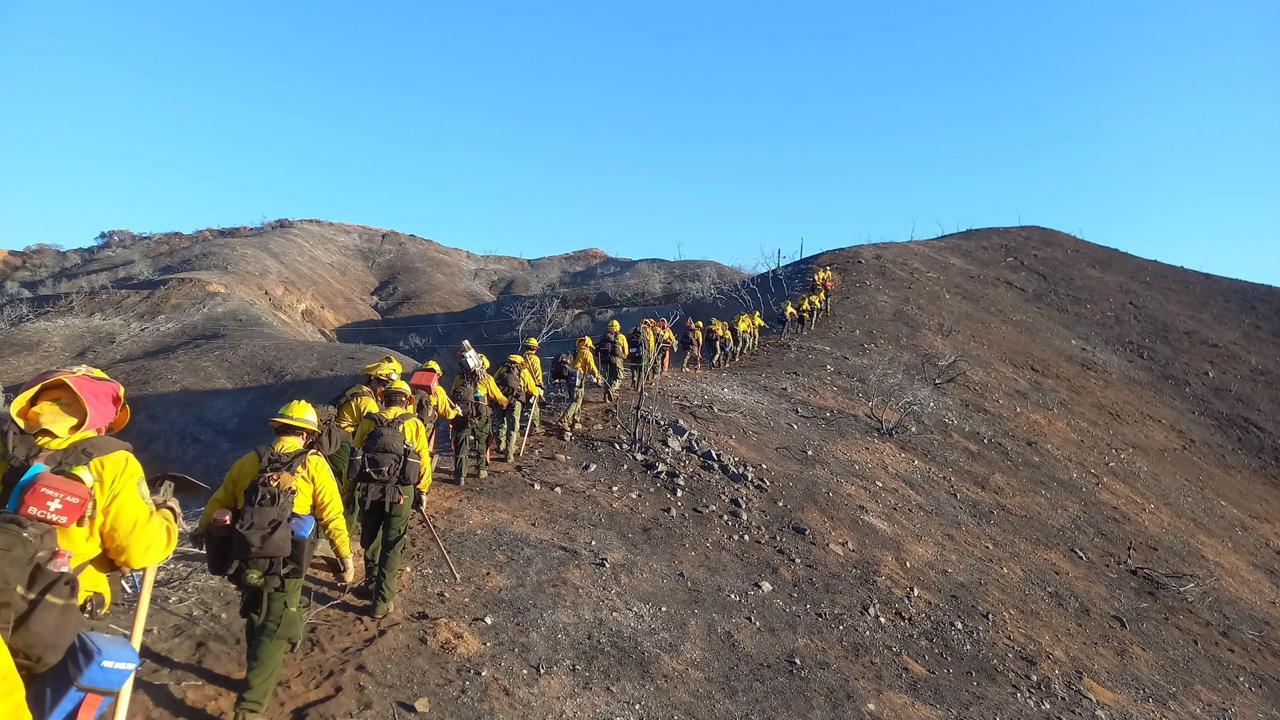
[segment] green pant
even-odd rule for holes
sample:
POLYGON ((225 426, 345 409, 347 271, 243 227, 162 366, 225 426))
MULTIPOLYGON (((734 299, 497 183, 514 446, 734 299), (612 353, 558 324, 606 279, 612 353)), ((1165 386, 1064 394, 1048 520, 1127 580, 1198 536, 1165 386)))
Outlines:
POLYGON ((697 345, 690 343, 686 347, 682 363, 682 369, 687 371, 692 361, 696 360, 696 369, 701 371, 702 359, 701 344, 697 345))
POLYGON ((353 450, 352 439, 348 438, 343 440, 338 449, 328 459, 334 472, 335 478, 339 480, 342 491, 342 498, 344 513, 344 518, 349 532, 355 532, 359 506, 356 496, 356 483, 351 479, 346 477, 350 458, 353 450))
POLYGON ((293 645, 301 641, 303 633, 303 621, 299 611, 304 578, 284 580, 281 589, 270 592, 254 589, 242 590, 241 615, 246 619, 245 632, 247 651, 247 668, 244 688, 237 700, 235 709, 242 712, 261 713, 265 712, 277 686, 285 657, 293 645))
POLYGON ((606 395, 606 399, 612 400, 621 386, 624 376, 624 359, 619 357, 610 357, 603 362, 603 369, 605 381, 606 395))
POLYGON ((478 470, 487 470, 487 443, 491 430, 492 422, 491 418, 475 419, 467 419, 465 426, 456 429, 454 471, 455 481, 460 482, 465 479, 471 467, 471 456, 474 451, 478 457, 477 462, 478 470))
POLYGON ((571 400, 562 417, 561 424, 566 430, 571 430, 574 423, 577 419, 585 398, 585 383, 580 379, 578 385, 570 389, 571 400))
POLYGON ((365 564, 365 582, 371 586, 374 604, 374 615, 382 615, 387 612, 396 595, 398 584, 398 573, 406 544, 408 524, 413 513, 412 508, 414 489, 406 486, 401 502, 389 505, 375 501, 361 512, 360 544, 364 550, 365 564))
POLYGON ((521 421, 523 402, 515 399, 509 401, 507 408, 500 414, 497 435, 497 451, 504 454, 504 459, 508 462, 513 460, 519 444, 521 432, 521 421))

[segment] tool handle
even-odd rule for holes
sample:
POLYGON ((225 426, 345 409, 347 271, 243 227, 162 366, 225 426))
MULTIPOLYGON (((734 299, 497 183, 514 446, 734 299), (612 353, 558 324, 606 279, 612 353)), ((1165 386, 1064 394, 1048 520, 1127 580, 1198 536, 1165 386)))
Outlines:
MULTIPOLYGON (((134 622, 130 634, 130 642, 133 647, 140 652, 142 645, 148 614, 158 569, 157 565, 145 569, 143 575, 134 622)), ((133 674, 128 678, 117 697, 113 716, 113 720, 126 720, 128 708, 137 671, 133 674)))
POLYGON ((432 534, 438 547, 446 561, 456 581, 460 582, 462 579, 451 559, 426 510, 424 506, 420 511, 432 534))

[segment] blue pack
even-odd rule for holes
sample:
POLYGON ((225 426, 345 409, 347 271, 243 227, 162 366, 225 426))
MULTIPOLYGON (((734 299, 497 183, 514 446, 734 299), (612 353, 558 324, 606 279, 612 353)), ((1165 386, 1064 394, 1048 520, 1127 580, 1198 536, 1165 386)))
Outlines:
POLYGON ((68 652, 58 664, 28 684, 27 702, 35 720, 68 720, 74 718, 99 718, 140 664, 139 655, 126 638, 97 632, 81 632, 68 652))
POLYGON ((292 514, 289 522, 291 530, 291 535, 294 540, 309 540, 315 531, 316 521, 313 515, 306 515, 292 514))
POLYGON ((39 475, 44 472, 49 470, 49 467, 43 463, 37 462, 32 464, 15 485, 5 509, 10 512, 17 512, 20 499, 23 495, 28 485, 39 475))

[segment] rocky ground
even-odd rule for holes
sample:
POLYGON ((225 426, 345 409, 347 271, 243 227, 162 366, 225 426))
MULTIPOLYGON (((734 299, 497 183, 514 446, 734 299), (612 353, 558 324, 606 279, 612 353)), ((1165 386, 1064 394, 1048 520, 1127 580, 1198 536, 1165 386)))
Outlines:
MULTIPOLYGON (((458 488, 439 477, 428 502, 463 581, 453 581, 424 525, 413 535, 398 611, 380 623, 363 616, 364 603, 340 596, 324 574, 314 580, 307 637, 289 662, 274 714, 302 718, 782 718, 1271 718, 1280 704, 1280 557, 1275 358, 1280 357, 1280 291, 1160 266, 1064 237, 1009 229, 927 243, 859 248, 828 255, 844 281, 835 318, 800 340, 777 342, 725 372, 667 377, 642 407, 642 447, 631 447, 635 397, 626 393, 618 406, 590 403, 586 427, 569 442, 539 436, 516 465, 458 488), (895 413, 870 413, 885 403, 910 412, 898 427, 895 413)), ((243 641, 232 590, 204 575, 199 556, 181 553, 165 568, 139 685, 140 717, 226 718, 243 668, 243 641)))

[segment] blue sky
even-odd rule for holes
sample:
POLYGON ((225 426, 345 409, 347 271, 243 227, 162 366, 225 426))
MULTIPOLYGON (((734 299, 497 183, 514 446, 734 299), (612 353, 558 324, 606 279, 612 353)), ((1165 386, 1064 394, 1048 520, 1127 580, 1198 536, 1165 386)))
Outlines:
POLYGON ((101 229, 185 230, 283 217, 318 217, 394 228, 470 249, 533 256, 593 246, 626 256, 702 257, 749 263, 764 248, 830 248, 871 241, 933 236, 941 229, 1032 223, 1055 227, 1147 257, 1280 286, 1280 2, 818 2, 288 3, 9 2, 0 5, 0 247, 19 247, 37 241, 84 245, 101 229))

